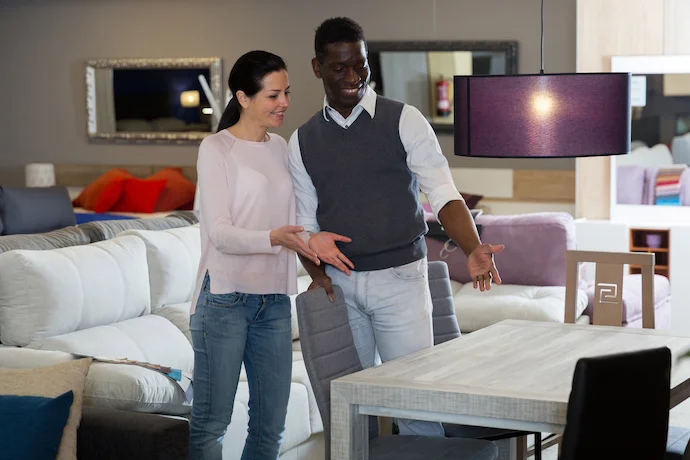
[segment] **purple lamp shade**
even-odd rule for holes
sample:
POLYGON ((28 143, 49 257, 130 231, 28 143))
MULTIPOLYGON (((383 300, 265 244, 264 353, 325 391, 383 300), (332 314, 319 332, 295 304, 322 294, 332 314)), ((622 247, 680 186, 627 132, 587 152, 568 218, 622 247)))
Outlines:
POLYGON ((455 155, 485 157, 576 157, 624 154, 630 152, 631 130, 630 73, 582 73, 568 74, 469 76, 454 76, 455 155))

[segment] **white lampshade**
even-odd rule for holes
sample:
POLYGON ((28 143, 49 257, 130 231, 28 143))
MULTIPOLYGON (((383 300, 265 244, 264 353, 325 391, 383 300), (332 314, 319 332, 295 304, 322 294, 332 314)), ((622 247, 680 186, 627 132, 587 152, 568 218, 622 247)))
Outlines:
POLYGON ((25 178, 27 187, 52 187, 56 185, 56 177, 54 164, 46 163, 30 163, 25 166, 25 178))
POLYGON ((191 90, 189 91, 185 91, 180 94, 180 103, 182 107, 189 108, 198 107, 200 102, 200 95, 199 91, 195 90, 191 90))

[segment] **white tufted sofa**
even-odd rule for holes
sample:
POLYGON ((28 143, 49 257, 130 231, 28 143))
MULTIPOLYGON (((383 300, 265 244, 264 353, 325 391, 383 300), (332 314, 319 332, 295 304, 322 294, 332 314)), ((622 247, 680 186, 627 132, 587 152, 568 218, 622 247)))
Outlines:
MULTIPOLYGON (((70 358, 65 352, 120 358, 124 357, 193 371, 193 353, 188 333, 189 312, 200 253, 198 225, 158 231, 128 230, 113 239, 81 246, 39 251, 15 250, 0 254, 0 343, 0 367, 30 367, 70 358)), ((90 368, 85 389, 85 404, 142 412, 187 416, 191 410, 181 387, 160 373, 136 366, 95 362, 90 368)), ((323 459, 323 427, 299 349, 295 345, 292 384, 281 460, 323 459)), ((243 448, 248 418, 248 386, 243 372, 237 394, 233 417, 224 441, 224 460, 239 459, 243 448)), ((296 338, 296 322, 292 334, 296 338)))

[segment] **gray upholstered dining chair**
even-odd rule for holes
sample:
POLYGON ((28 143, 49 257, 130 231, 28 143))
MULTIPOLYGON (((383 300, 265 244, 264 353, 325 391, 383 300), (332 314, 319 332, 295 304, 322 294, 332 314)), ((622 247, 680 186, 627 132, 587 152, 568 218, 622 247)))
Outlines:
MULTIPOLYGON (((434 346, 461 336, 460 330, 455 310, 450 281, 449 269, 446 263, 442 261, 433 261, 428 263, 428 277, 433 307, 432 317, 433 323, 434 346)), ((519 443, 517 455, 518 460, 527 458, 527 444, 523 437, 533 434, 535 438, 534 447, 534 454, 535 460, 541 460, 542 456, 541 441, 541 433, 534 433, 514 430, 455 424, 443 424, 447 437, 457 437, 489 440, 494 441, 513 438, 523 438, 523 442, 519 443)))
MULTIPOLYGON (((307 291, 297 296, 296 303, 301 346, 305 364, 316 399, 324 427, 326 459, 330 460, 330 383, 334 379, 362 370, 348 320, 347 308, 340 287, 334 286, 336 298, 334 302, 329 301, 323 288, 307 291)), ((494 460, 498 457, 498 447, 491 441, 473 439, 391 435, 379 436, 377 424, 369 422, 370 441, 369 446, 369 460, 449 460, 453 459, 494 460)))

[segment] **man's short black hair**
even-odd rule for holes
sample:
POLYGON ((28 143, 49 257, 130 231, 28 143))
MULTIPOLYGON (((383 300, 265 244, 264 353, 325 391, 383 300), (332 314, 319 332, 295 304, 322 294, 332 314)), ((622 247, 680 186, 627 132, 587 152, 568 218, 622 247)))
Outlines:
POLYGON ((327 52, 327 45, 335 43, 352 43, 361 41, 365 41, 364 34, 361 26, 351 19, 346 17, 338 17, 325 20, 316 30, 315 37, 315 56, 322 63, 327 52))

